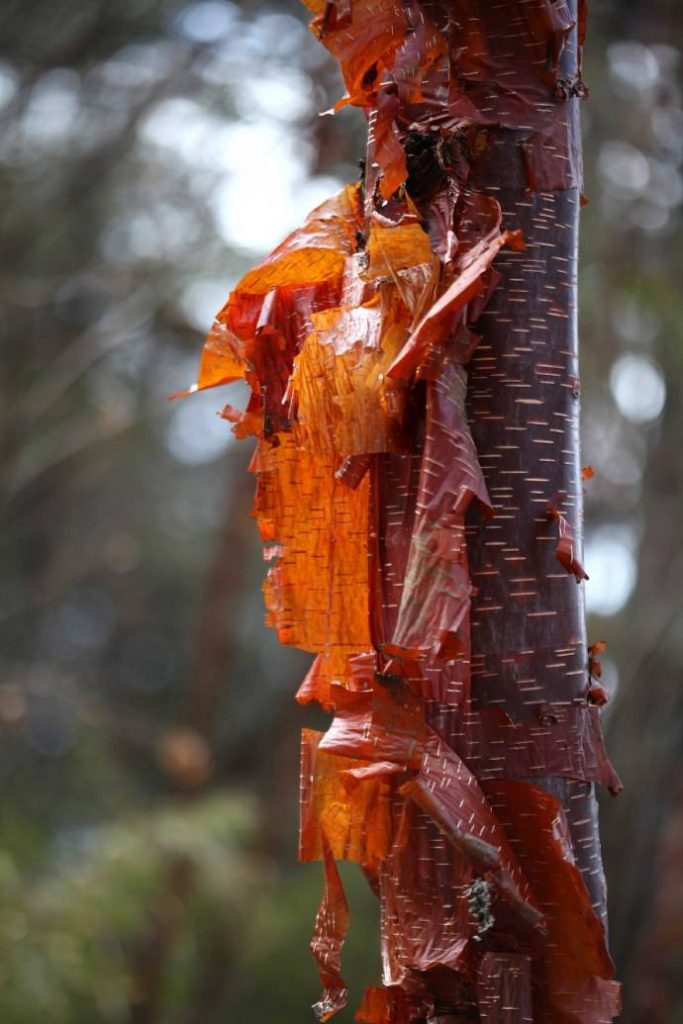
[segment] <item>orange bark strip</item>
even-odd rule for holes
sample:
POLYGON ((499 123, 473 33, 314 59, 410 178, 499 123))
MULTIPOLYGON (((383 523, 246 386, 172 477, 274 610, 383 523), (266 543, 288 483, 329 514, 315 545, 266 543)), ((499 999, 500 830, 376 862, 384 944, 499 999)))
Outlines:
POLYGON ((323 849, 325 876, 324 894, 317 915, 311 945, 311 950, 319 968, 323 991, 321 999, 313 1008, 316 1019, 325 1022, 346 1005, 348 992, 340 970, 342 948, 349 925, 349 908, 334 857, 328 844, 324 838, 323 849))
POLYGON ((383 69, 391 66, 393 59, 405 36, 408 25, 401 5, 393 0, 354 0, 351 4, 351 17, 331 18, 325 23, 324 14, 319 13, 321 6, 317 1, 305 0, 306 6, 317 14, 312 24, 312 30, 339 61, 349 96, 349 101, 361 105, 366 103, 373 84, 383 69))
POLYGON ((300 453, 291 435, 282 435, 279 444, 273 446, 267 441, 259 442, 258 486, 254 509, 263 541, 275 547, 275 561, 264 584, 269 625, 276 629, 281 642, 294 645, 315 653, 331 650, 341 653, 353 653, 370 645, 367 615, 368 568, 367 560, 368 508, 368 484, 361 482, 357 490, 351 490, 334 478, 336 463, 330 458, 300 453), (306 508, 306 523, 302 523, 300 509, 306 508), (328 530, 333 520, 334 531, 328 530))
MULTIPOLYGON (((211 387, 244 377, 250 369, 256 368, 261 378, 272 375, 272 368, 263 359, 264 339, 275 334, 289 353, 284 356, 284 384, 288 378, 293 354, 300 342, 298 334, 302 328, 301 313, 334 304, 338 296, 346 259, 356 251, 355 235, 360 214, 358 187, 349 185, 342 192, 313 211, 301 228, 294 232, 263 261, 239 282, 226 304, 218 314, 204 346, 198 382, 199 389, 211 387)), ((283 356, 271 348, 270 361, 282 362, 283 356)))
POLYGON ((370 762, 362 759, 341 757, 320 748, 320 742, 324 734, 305 729, 302 734, 302 773, 300 859, 304 861, 324 859, 326 845, 336 859, 352 861, 376 873, 390 846, 391 830, 389 779, 391 772, 384 764, 381 771, 369 772, 370 762))
POLYGON ((405 448, 408 442, 402 435, 402 415, 405 402, 405 390, 386 381, 388 367, 404 341, 407 327, 407 315, 393 286, 385 286, 366 302, 356 307, 345 306, 311 316, 315 331, 307 337, 292 371, 290 393, 292 401, 290 407, 296 437, 303 447, 316 448, 333 455, 339 467, 348 456, 405 448))

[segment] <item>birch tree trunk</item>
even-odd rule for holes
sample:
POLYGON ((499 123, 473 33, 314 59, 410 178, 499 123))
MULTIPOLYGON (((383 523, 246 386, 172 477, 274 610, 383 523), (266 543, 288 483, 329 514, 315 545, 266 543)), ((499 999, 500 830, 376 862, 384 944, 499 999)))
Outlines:
POLYGON ((244 414, 232 413, 238 433, 258 436, 256 516, 273 565, 266 583, 268 619, 282 638, 318 655, 298 697, 316 701, 335 717, 325 734, 304 731, 302 760, 301 857, 324 860, 326 885, 311 942, 325 991, 314 1012, 325 1021, 347 1002, 340 957, 349 917, 336 859, 357 861, 381 904, 383 985, 368 990, 356 1019, 371 1024, 476 1021, 593 1024, 614 1019, 620 1001, 604 936, 605 898, 594 793, 595 782, 620 787, 604 752, 597 710, 603 694, 591 680, 581 588, 581 477, 578 444, 576 271, 581 172, 577 103, 583 92, 578 51, 584 16, 561 0, 307 0, 316 34, 340 62, 350 102, 366 111, 368 142, 363 179, 312 213, 305 225, 239 283, 208 339, 199 384, 206 387, 245 375, 253 396, 244 414))
MULTIPOLYGON (((502 279, 476 326, 483 336, 469 367, 468 408, 473 435, 495 511, 490 520, 469 530, 470 572, 478 590, 472 607, 473 695, 475 707, 502 707, 514 721, 545 718, 560 744, 571 719, 583 715, 590 688, 583 591, 580 567, 575 578, 558 560, 558 513, 563 517, 575 559, 582 548, 582 484, 579 447, 579 381, 577 323, 577 261, 581 163, 578 98, 574 94, 558 103, 553 115, 555 142, 547 167, 532 169, 533 190, 523 164, 517 130, 499 130, 486 166, 474 173, 472 185, 498 197, 506 226, 522 230, 527 246, 523 252, 502 252, 495 265, 502 279)), ((539 771, 535 781, 557 797, 567 816, 574 852, 596 912, 604 919, 607 910, 600 852, 594 782, 539 771)), ((559 70, 568 92, 575 93, 580 72, 575 27, 566 39, 559 70)))

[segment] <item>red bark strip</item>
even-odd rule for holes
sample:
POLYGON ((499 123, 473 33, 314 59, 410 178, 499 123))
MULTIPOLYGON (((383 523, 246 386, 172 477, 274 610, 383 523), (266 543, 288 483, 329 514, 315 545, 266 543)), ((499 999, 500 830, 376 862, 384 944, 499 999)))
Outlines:
POLYGON ((486 953, 479 966, 477 981, 479 1008, 481 1024, 533 1024, 533 1013, 531 993, 531 961, 529 957, 514 953, 486 953))

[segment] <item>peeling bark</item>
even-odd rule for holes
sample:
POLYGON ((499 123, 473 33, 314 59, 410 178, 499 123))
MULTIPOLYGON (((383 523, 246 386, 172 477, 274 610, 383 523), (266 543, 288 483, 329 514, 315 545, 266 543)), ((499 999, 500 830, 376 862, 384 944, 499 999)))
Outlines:
POLYGON ((304 734, 300 857, 325 860, 326 886, 313 941, 325 992, 315 1011, 325 1021, 345 1003, 340 956, 348 915, 334 858, 359 862, 381 902, 383 986, 368 990, 356 1020, 370 1024, 461 1021, 601 1024, 618 1014, 619 994, 605 940, 605 898, 594 793, 596 782, 620 789, 602 742, 595 688, 591 687, 581 586, 581 476, 578 446, 579 387, 576 327, 576 271, 581 172, 577 101, 584 93, 579 60, 586 12, 549 0, 307 0, 315 33, 340 62, 350 102, 368 116, 368 142, 363 179, 326 203, 236 287, 208 339, 198 385, 203 388, 245 376, 253 392, 247 411, 232 415, 239 435, 256 434, 257 518, 271 567, 265 589, 269 620, 282 639, 317 654, 298 699, 318 702, 335 717, 326 734, 304 734))

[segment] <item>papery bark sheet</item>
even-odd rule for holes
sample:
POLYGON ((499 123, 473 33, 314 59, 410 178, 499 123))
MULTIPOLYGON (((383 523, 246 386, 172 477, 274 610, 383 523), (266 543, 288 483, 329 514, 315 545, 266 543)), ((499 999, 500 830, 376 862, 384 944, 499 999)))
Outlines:
POLYGON ((596 821, 594 785, 621 786, 603 747, 596 685, 591 681, 582 604, 581 519, 576 331, 576 239, 582 177, 576 100, 585 93, 579 63, 586 11, 562 0, 309 0, 313 31, 339 62, 348 93, 338 102, 362 107, 369 127, 364 177, 322 205, 235 288, 206 341, 198 385, 202 389, 245 377, 252 394, 246 410, 224 409, 238 437, 256 435, 254 511, 270 567, 265 585, 267 619, 282 640, 316 655, 297 699, 317 702, 334 717, 326 733, 303 732, 300 856, 325 862, 325 888, 312 943, 324 990, 315 1014, 326 1021, 347 999, 340 961, 349 914, 335 859, 359 863, 381 906, 383 983, 367 990, 356 1019, 371 1024, 408 1024, 417 1020, 602 1024, 618 1014, 619 994, 605 940, 605 897, 596 821))

